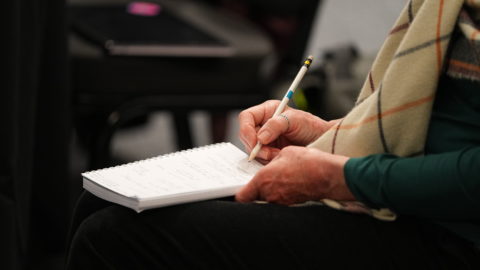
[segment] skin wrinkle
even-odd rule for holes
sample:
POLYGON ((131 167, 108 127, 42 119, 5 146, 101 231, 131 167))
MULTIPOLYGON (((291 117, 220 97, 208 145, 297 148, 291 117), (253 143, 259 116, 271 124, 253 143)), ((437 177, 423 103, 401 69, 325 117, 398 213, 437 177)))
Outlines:
MULTIPOLYGON (((243 114, 243 120, 248 116, 247 124, 239 130, 244 134, 241 139, 248 149, 253 147, 260 128, 273 129, 274 136, 267 142, 264 162, 267 164, 242 191, 243 202, 261 199, 282 204, 287 204, 325 197, 343 201, 342 192, 349 192, 346 180, 355 181, 350 187, 358 183, 359 198, 365 197, 365 201, 376 202, 380 205, 395 205, 391 210, 399 210, 400 219, 390 223, 377 220, 365 215, 355 215, 338 211, 322 206, 312 206, 299 208, 281 207, 271 204, 264 205, 266 212, 252 213, 251 209, 259 204, 242 204, 230 202, 236 207, 220 209, 224 211, 209 211, 213 209, 211 202, 204 207, 193 207, 189 213, 195 212, 207 222, 202 225, 211 230, 210 236, 217 237, 226 242, 230 240, 237 247, 245 243, 241 248, 248 251, 250 262, 255 261, 253 267, 258 266, 265 261, 272 264, 288 257, 278 248, 283 243, 299 254, 300 261, 308 256, 316 259, 314 267, 325 266, 328 259, 333 260, 333 265, 341 268, 346 263, 368 267, 370 262, 384 268, 402 268, 400 264, 415 265, 421 268, 441 268, 456 269, 447 264, 450 259, 447 248, 463 247, 464 243, 432 226, 426 227, 423 223, 434 223, 432 216, 437 215, 441 220, 442 212, 446 212, 445 220, 450 215, 459 219, 473 217, 474 222, 478 220, 480 211, 475 211, 479 205, 475 203, 465 203, 467 197, 456 196, 466 189, 479 190, 477 177, 468 174, 467 169, 475 168, 475 176, 480 173, 476 168, 478 163, 462 163, 457 159, 457 171, 453 172, 444 169, 456 164, 443 160, 429 171, 424 169, 429 161, 423 157, 410 160, 411 164, 405 163, 402 167, 402 161, 409 161, 408 158, 369 151, 361 152, 358 156, 369 155, 350 159, 356 167, 349 167, 343 158, 314 149, 290 146, 281 148, 286 145, 293 144, 289 140, 298 144, 313 137, 317 138, 331 127, 307 114, 302 114, 291 107, 286 109, 292 122, 290 128, 278 119, 272 119, 266 116, 271 114, 273 106, 279 103, 270 102, 243 114), (246 233, 233 236, 246 237, 237 242, 232 240, 230 231, 222 235, 220 231, 231 226, 224 222, 231 215, 237 223, 237 231, 246 233), (452 174, 467 180, 456 185, 442 185, 444 177, 450 179, 452 174), (288 212, 284 215, 278 215, 278 219, 265 219, 261 216, 273 216, 278 208, 296 211, 295 215, 288 212), (282 230, 278 229, 278 234, 283 235, 286 242, 279 243, 269 238, 280 225, 282 230), (213 218, 205 220, 203 213, 208 213, 223 222, 216 222, 213 218), (258 245, 259 242, 273 243, 270 248, 258 245), (312 209, 321 211, 310 211, 304 216, 297 213, 312 209), (320 214, 324 209, 332 212, 324 216, 320 214), (270 260, 267 251, 277 256, 270 260), (295 249, 296 239, 300 240, 298 244, 299 248, 295 249), (397 226, 402 223, 408 230, 397 226), (352 178, 345 179, 345 172, 352 178), (377 254, 372 261, 371 254, 377 254), (361 186, 366 183, 371 186, 361 186), (417 258, 421 263, 415 263, 417 258), (275 139, 276 134, 281 136, 275 139)), ((404 99, 395 97, 394 101, 378 99, 378 111, 374 117, 368 109, 362 116, 345 122, 345 124, 358 123, 370 116, 379 122, 379 129, 383 134, 382 120, 388 121, 394 119, 393 124, 384 127, 396 125, 388 135, 393 137, 397 132, 399 140, 409 139, 411 134, 412 141, 418 141, 418 135, 411 129, 403 128, 402 122, 413 121, 411 116, 433 104, 434 96, 427 97, 431 92, 422 93, 421 88, 428 89, 428 85, 420 87, 411 87, 406 83, 406 88, 413 89, 414 94, 404 99), (408 119, 404 119, 395 109, 402 110, 408 119), (427 99, 412 101, 419 98, 419 94, 427 99), (399 124, 395 121, 397 114, 401 120, 399 124)), ((437 23, 437 39, 431 44, 422 44, 418 47, 403 50, 404 55, 411 53, 413 54, 403 58, 413 66, 399 69, 391 68, 403 78, 398 79, 400 85, 410 78, 409 73, 415 73, 415 61, 420 62, 423 58, 416 55, 432 53, 427 65, 418 65, 423 71, 428 70, 425 74, 435 74, 436 57, 445 53, 443 45, 447 37, 440 37, 440 27, 444 31, 448 21, 444 24, 437 23)), ((345 140, 345 147, 355 151, 356 146, 363 146, 362 142, 378 138, 376 133, 370 133, 369 126, 376 132, 373 122, 356 130, 341 132, 338 139, 343 139, 342 133, 359 133, 366 136, 365 140, 345 140), (363 128, 367 131, 362 134, 363 128)), ((428 16, 431 34, 435 34, 435 22, 441 18, 443 13, 448 14, 447 4, 454 1, 438 0, 441 3, 439 11, 437 0, 424 1, 433 5, 432 12, 428 16), (444 2, 446 7, 442 11, 444 2)), ((447 132, 456 128, 452 125, 438 126, 445 130, 445 140, 427 141, 448 147, 457 143, 447 132)), ((469 250, 461 248, 448 250, 456 255, 467 255, 469 250)), ((319 141, 315 146, 328 152, 329 141, 319 141)), ((206 246, 198 248, 205 243, 188 240, 184 243, 198 244, 197 249, 209 252, 206 246)), ((413 20, 412 2, 410 0, 407 12, 409 21, 413 20)), ((171 220, 170 215, 159 215, 159 220, 171 220)), ((451 105, 459 97, 455 96, 446 101, 451 105)), ((339 121, 335 132, 345 128, 339 121)), ((436 152, 427 147, 427 157, 436 152)), ((400 64, 404 63, 396 58, 389 62, 400 64)), ((418 33, 419 39, 427 38, 427 34, 418 33)), ((430 75, 424 84, 435 81, 430 75)), ((379 60, 379 70, 383 67, 382 57, 379 60)), ((423 1, 413 2, 417 8, 423 1)), ((379 85, 382 81, 381 78, 374 77, 379 85)), ((416 82, 422 82, 422 78, 412 78, 416 82)), ((395 52, 387 51, 388 59, 395 52)), ((406 37, 403 44, 411 44, 406 37)), ((401 31, 398 36, 398 40, 403 39, 401 31)), ((199 258, 202 262, 210 256, 199 258)), ((415 150, 423 146, 413 145, 415 150)), ((476 199, 478 203, 479 198, 468 197, 468 199, 476 199)), ((365 107, 360 107, 358 111, 362 112, 365 107)), ((417 21, 423 22, 421 15, 417 21)), ((442 136, 432 136, 440 140, 442 136)), ((404 27, 408 32, 408 23, 404 27)), ((435 123, 427 119, 426 123, 435 123)), ((471 139, 464 136, 459 139, 471 139)), ((207 245, 211 238, 206 238, 207 245)), ((370 89, 364 88, 367 94, 370 89)), ((351 154, 348 150, 342 153, 351 154)), ((465 0, 471 4, 473 0, 465 0)), ((373 82, 371 73, 369 79, 373 82)), ((392 83, 398 83, 392 78, 392 83)), ((371 87, 372 93, 376 87, 371 87)), ((473 233, 479 233, 477 228, 473 233)), ((218 260, 215 255, 212 260, 218 260)), ((404 47, 400 44, 397 49, 404 47)), ((175 209, 176 214, 181 210, 175 209)), ((192 222, 195 226, 199 222, 192 222)), ((173 256, 172 260, 179 260, 173 256)), ((185 229, 190 229, 182 224, 185 229)), ((299 267, 287 267, 293 269, 299 267)), ((181 226, 179 221, 176 225, 181 226)), ((95 238, 94 233, 91 240, 95 238)))
MULTIPOLYGON (((257 156, 257 161, 266 165, 252 178, 250 182, 237 193, 237 200, 241 202, 250 202, 254 200, 265 200, 282 204, 300 203, 310 200, 316 200, 328 197, 333 199, 350 200, 355 199, 344 182, 343 167, 349 157, 335 156, 318 150, 304 147, 315 140, 338 121, 326 121, 307 112, 288 107, 285 111, 290 119, 290 128, 285 120, 277 117, 270 118, 279 101, 268 101, 243 111, 239 115, 241 130, 244 134, 255 134, 266 130, 270 131, 272 137, 266 140, 257 136, 263 146, 257 156), (326 168, 337 171, 326 177, 325 172, 326 168), (320 161, 326 164, 320 164, 312 160, 320 161), (298 171, 302 167, 305 171, 298 171)), ((248 147, 257 142, 253 139, 244 145, 248 147)), ((246 140, 249 135, 245 135, 241 140, 246 140)))
POLYGON ((240 134, 240 138, 249 153, 253 147, 252 145, 258 140, 250 138, 250 135, 255 133, 252 130, 253 122, 256 121, 262 122, 255 127, 255 130, 259 130, 257 138, 263 145, 256 159, 264 163, 277 155, 280 149, 287 145, 295 145, 304 146, 314 141, 324 133, 334 122, 328 122, 315 116, 310 113, 302 111, 301 116, 297 113, 289 113, 297 110, 289 108, 282 114, 288 115, 287 117, 291 118, 290 127, 285 119, 275 118, 268 118, 278 104, 278 101, 267 101, 261 105, 255 106, 247 110, 240 113, 239 121, 246 124, 241 126, 241 133, 249 135, 244 135, 240 134), (272 137, 266 138, 265 132, 269 131, 272 137), (304 130, 304 126, 311 126, 309 130, 304 130), (259 106, 265 107, 266 108, 260 109, 259 106), (257 118, 251 115, 257 114, 257 118), (293 141, 288 138, 295 138, 293 141), (262 117, 270 119, 265 120, 262 117))

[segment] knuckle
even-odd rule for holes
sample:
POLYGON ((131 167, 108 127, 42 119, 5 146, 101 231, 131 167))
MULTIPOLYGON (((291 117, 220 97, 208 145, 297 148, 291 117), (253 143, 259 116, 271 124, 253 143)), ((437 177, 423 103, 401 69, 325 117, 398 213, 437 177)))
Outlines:
POLYGON ((271 193, 266 196, 265 200, 269 202, 278 204, 287 205, 291 204, 291 200, 283 194, 279 192, 275 193, 271 193))
POLYGON ((268 120, 266 124, 264 125, 264 129, 269 131, 272 133, 278 133, 282 131, 283 129, 281 121, 278 120, 281 120, 276 117, 276 118, 272 118, 268 120))
POLYGON ((249 112, 247 108, 246 110, 241 111, 238 115, 238 119, 239 121, 245 118, 249 112))
POLYGON ((270 202, 277 203, 278 201, 278 196, 275 194, 267 194, 264 199, 268 202, 270 202))
POLYGON ((265 160, 271 160, 273 156, 272 151, 271 153, 270 149, 265 149, 264 156, 265 154, 265 160))
POLYGON ((280 117, 274 117, 276 118, 271 118, 270 121, 271 126, 277 129, 281 128, 282 124, 280 117))
POLYGON ((241 125, 239 128, 239 134, 246 134, 250 132, 251 130, 251 128, 249 126, 245 125, 241 125))
POLYGON ((270 106, 276 105, 281 102, 277 100, 268 100, 264 102, 265 105, 270 106))
POLYGON ((293 152, 294 146, 289 145, 289 146, 284 147, 282 150, 283 153, 288 153, 286 154, 293 152))
POLYGON ((263 192, 263 191, 267 191, 274 190, 273 182, 267 177, 263 177, 261 178, 257 178, 255 185, 257 189, 263 192))

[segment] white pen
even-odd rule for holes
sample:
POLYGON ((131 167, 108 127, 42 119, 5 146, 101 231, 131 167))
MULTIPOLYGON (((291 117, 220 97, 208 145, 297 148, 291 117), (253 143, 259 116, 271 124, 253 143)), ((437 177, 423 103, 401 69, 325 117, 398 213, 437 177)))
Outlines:
MULTIPOLYGON (((284 97, 279 105, 276 109, 272 117, 273 118, 277 116, 281 113, 282 113, 286 106, 288 102, 293 95, 300 82, 304 76, 313 61, 313 56, 310 55, 304 62, 298 73, 295 78, 284 97)), ((249 156, 248 161, 250 161, 254 159, 263 145, 259 142, 258 141, 256 145, 253 149, 249 156)))

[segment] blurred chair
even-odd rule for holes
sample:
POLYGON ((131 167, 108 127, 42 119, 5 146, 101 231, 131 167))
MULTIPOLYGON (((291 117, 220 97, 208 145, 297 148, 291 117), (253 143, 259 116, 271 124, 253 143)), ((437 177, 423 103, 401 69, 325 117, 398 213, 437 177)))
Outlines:
MULTIPOLYGON (((259 103, 267 98, 266 81, 261 69, 268 57, 273 51, 272 45, 262 32, 248 22, 236 17, 226 16, 203 4, 187 1, 171 1, 163 0, 158 2, 162 8, 171 12, 194 27, 198 27, 226 42, 231 50, 228 54, 220 55, 215 52, 198 54, 177 52, 158 55, 138 55, 133 54, 113 55, 97 43, 85 38, 76 31, 72 32, 71 49, 72 86, 74 94, 76 126, 79 136, 85 142, 90 157, 91 169, 110 165, 109 149, 112 136, 119 127, 133 120, 146 115, 155 110, 167 110, 173 113, 178 144, 178 148, 183 149, 192 147, 191 136, 187 114, 192 110, 224 111, 243 108, 259 103)), ((81 19, 86 17, 75 17, 79 10, 85 10, 86 6, 74 6, 71 10, 73 28, 82 23, 81 19)), ((112 9, 119 6, 112 4, 112 9)))
POLYGON ((248 19, 259 27, 269 36, 273 43, 275 49, 276 61, 274 68, 277 77, 288 75, 295 75, 304 57, 309 54, 305 52, 306 46, 309 41, 314 20, 323 2, 320 0, 301 0, 297 1, 285 0, 204 0, 212 2, 235 14, 240 15, 248 19))
MULTIPOLYGON (((310 35, 314 21, 320 6, 324 2, 319 0, 303 0, 299 1, 283 0, 203 0, 227 12, 245 18, 252 22, 267 34, 273 43, 275 53, 269 65, 271 73, 268 88, 271 97, 278 98, 275 94, 279 84, 283 86, 286 80, 289 84, 298 70, 299 66, 306 54, 310 54, 313 52, 305 52, 307 43, 311 38, 310 35)), ((225 114, 219 113, 212 113, 212 122, 217 123, 213 128, 212 133, 214 141, 221 141, 225 136, 226 125, 225 114)), ((281 88, 281 93, 283 96, 285 89, 281 88)))
POLYGON ((178 146, 179 150, 193 147, 188 119, 189 113, 193 110, 206 110, 213 115, 214 141, 222 140, 222 135, 214 136, 225 130, 225 115, 229 110, 242 109, 260 103, 269 98, 272 82, 281 76, 296 71, 302 59, 311 24, 319 2, 318 0, 306 0, 299 3, 290 1, 255 1, 225 0, 214 1, 163 0, 155 2, 188 23, 203 30, 226 43, 232 49, 221 55, 160 55, 150 54, 136 55, 132 54, 124 55, 113 54, 92 39, 86 39, 77 26, 82 23, 79 18, 74 17, 77 11, 88 6, 72 6, 72 27, 71 50, 72 87, 74 92, 76 127, 80 138, 85 144, 89 153, 91 169, 110 165, 110 142, 113 135, 118 128, 155 110, 168 110, 173 114, 178 146))

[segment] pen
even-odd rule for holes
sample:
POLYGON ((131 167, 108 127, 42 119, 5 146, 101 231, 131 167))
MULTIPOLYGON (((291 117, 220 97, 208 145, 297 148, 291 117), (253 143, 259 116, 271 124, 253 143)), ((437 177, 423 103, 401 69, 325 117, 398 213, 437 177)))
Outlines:
MULTIPOLYGON (((304 63, 300 69, 294 80, 289 88, 286 93, 278 107, 276 109, 272 117, 273 118, 277 116, 281 113, 282 113, 285 108, 285 107, 295 91, 311 64, 313 60, 313 56, 310 55, 304 62, 304 63)), ((254 148, 250 154, 248 160, 249 161, 253 160, 255 158, 262 146, 260 142, 257 142, 256 146, 254 148)))

